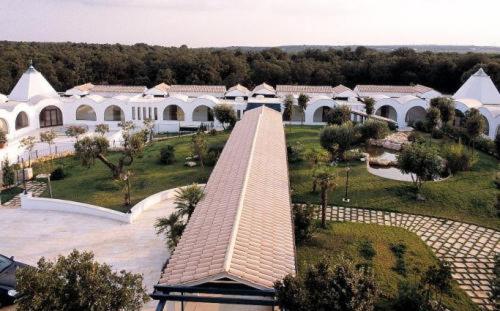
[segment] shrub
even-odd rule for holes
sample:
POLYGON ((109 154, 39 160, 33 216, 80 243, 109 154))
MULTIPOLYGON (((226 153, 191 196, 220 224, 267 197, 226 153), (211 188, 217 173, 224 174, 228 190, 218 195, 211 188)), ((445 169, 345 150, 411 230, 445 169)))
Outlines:
POLYGON ((207 153, 203 162, 207 165, 212 166, 216 164, 219 157, 224 147, 224 144, 213 144, 208 147, 207 153))
POLYGON ((478 160, 477 155, 466 150, 465 146, 457 143, 450 145, 444 147, 442 154, 446 162, 446 167, 451 173, 455 173, 461 171, 467 171, 471 169, 478 160))
POLYGON ((160 163, 167 165, 172 164, 175 160, 175 150, 174 146, 170 145, 165 145, 160 151, 160 163))
POLYGON ((64 179, 65 175, 64 170, 62 167, 57 167, 57 168, 53 170, 50 176, 51 180, 60 180, 64 179))
POLYGON ((426 129, 425 130, 425 125, 423 121, 419 120, 414 123, 414 129, 415 129, 419 131, 425 131, 426 129))
POLYGON ((10 163, 8 159, 6 158, 2 164, 2 180, 4 187, 8 187, 12 186, 15 182, 15 171, 14 167, 10 163))
POLYGON ((303 155, 304 149, 303 144, 299 141, 296 142, 292 144, 287 144, 287 152, 288 162, 291 163, 297 163, 302 161, 303 159, 303 155))
POLYGON ((232 106, 228 104, 218 104, 213 108, 214 112, 215 118, 220 122, 224 129, 224 131, 227 127, 230 129, 234 126, 237 120, 236 112, 232 106))
POLYGON ((314 219, 314 208, 310 205, 304 206, 298 205, 293 206, 294 224, 295 239, 297 244, 299 244, 310 239, 311 238, 315 228, 314 219))
POLYGON ((326 120, 328 124, 333 125, 341 125, 346 122, 350 121, 351 114, 351 110, 349 106, 343 105, 341 105, 330 109, 326 116, 326 120))
POLYGON ((408 136, 408 141, 412 142, 419 143, 423 142, 425 140, 422 134, 418 132, 414 131, 412 131, 408 136))
POLYGON ((373 248, 373 244, 371 241, 367 240, 363 240, 360 245, 359 248, 359 252, 362 257, 367 260, 372 260, 376 253, 375 249, 373 248))
POLYGON ((386 137, 389 133, 389 127, 387 123, 386 122, 370 119, 368 119, 360 128, 361 133, 362 137, 364 140, 371 139, 381 139, 386 137))
POLYGON ((433 130, 438 127, 441 121, 441 117, 440 110, 435 107, 431 107, 427 109, 426 120, 426 127, 427 131, 431 132, 433 130))
POLYGON ((7 141, 6 133, 4 131, 0 131, 0 144, 5 144, 7 141))
POLYGON ((480 136, 474 139, 474 147, 478 150, 480 150, 488 154, 493 155, 495 154, 495 148, 496 150, 495 142, 492 140, 488 138, 483 136, 480 136))
POLYGON ((406 254, 407 247, 404 243, 401 243, 397 244, 392 244, 390 248, 396 257, 396 264, 393 270, 399 274, 405 276, 407 272, 406 268, 406 264, 404 259, 404 255, 406 254))
POLYGON ((398 123, 393 122, 389 122, 388 125, 389 130, 392 131, 396 131, 398 127, 397 124, 398 123))
POLYGON ((444 134, 442 130, 438 129, 433 129, 431 133, 432 138, 437 139, 442 139, 444 136, 444 134))
POLYGON ((346 160, 345 159, 345 152, 354 144, 358 141, 358 134, 355 128, 351 122, 348 122, 341 125, 337 125, 329 126, 325 127, 320 133, 320 142, 321 146, 331 154, 331 160, 333 161, 337 153, 342 161, 346 160))
POLYGON ((434 310, 428 298, 428 296, 421 286, 417 285, 419 284, 410 283, 406 281, 399 284, 398 287, 398 293, 393 303, 393 310, 410 311, 417 311, 434 310))
POLYGON ((422 144, 411 144, 404 147, 401 152, 397 157, 398 165, 401 171, 406 174, 413 173, 416 177, 413 181, 418 193, 420 190, 424 181, 432 180, 442 172, 442 159, 435 148, 422 144))

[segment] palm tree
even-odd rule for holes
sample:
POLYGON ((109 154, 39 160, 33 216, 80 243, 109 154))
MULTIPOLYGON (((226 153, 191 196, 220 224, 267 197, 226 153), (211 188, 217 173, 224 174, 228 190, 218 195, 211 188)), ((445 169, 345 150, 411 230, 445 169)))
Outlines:
POLYGON ((320 190, 321 206, 322 210, 321 221, 321 226, 326 229, 326 215, 327 201, 328 191, 335 189, 336 185, 335 181, 336 175, 327 168, 320 168, 315 171, 313 176, 315 183, 319 186, 320 190))
POLYGON ((167 245, 170 250, 173 251, 178 243, 181 237, 186 225, 182 220, 182 217, 177 213, 173 213, 168 217, 162 217, 157 219, 155 225, 156 231, 157 229, 157 234, 164 234, 167 240, 167 245))
POLYGON ((196 184, 191 185, 177 189, 175 195, 175 199, 174 203, 176 204, 176 209, 180 216, 187 216, 189 220, 195 208, 199 201, 203 198, 204 194, 203 192, 203 188, 196 184))
POLYGON ((302 114, 301 125, 303 125, 305 117, 305 111, 307 107, 307 105, 310 99, 308 95, 304 94, 300 94, 298 98, 298 105, 301 110, 302 114))
POLYGON ((284 101, 284 105, 283 118, 284 121, 290 121, 291 119, 293 106, 293 102, 294 100, 292 95, 287 95, 284 101))

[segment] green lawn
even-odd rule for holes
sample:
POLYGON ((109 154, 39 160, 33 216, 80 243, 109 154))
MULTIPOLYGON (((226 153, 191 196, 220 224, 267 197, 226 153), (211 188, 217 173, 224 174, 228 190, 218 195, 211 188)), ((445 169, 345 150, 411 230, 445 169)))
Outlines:
MULTIPOLYGON (((365 163, 359 162, 348 163, 351 168, 349 187, 351 202, 347 204, 341 201, 345 188, 345 163, 331 169, 338 173, 337 181, 338 187, 329 196, 329 204, 358 207, 422 214, 478 224, 500 230, 500 219, 495 216, 494 204, 497 191, 493 182, 495 174, 500 168, 498 160, 490 156, 480 152, 480 159, 472 171, 459 173, 446 180, 438 182, 426 182, 422 192, 427 201, 419 202, 414 199, 411 183, 391 180, 375 176, 367 172, 365 163)), ((312 177, 310 165, 305 162, 290 165, 290 175, 292 191, 292 198, 294 202, 319 203, 319 195, 311 193, 312 177)), ((319 127, 294 126, 287 128, 287 142, 301 141, 305 148, 319 147, 319 127)), ((432 142, 441 147, 445 141, 438 141, 432 142)))
MULTIPOLYGON (((193 183, 206 183, 213 167, 197 167, 189 168, 184 166, 185 158, 191 154, 191 136, 185 136, 154 143, 146 148, 142 157, 136 158, 129 168, 133 171, 132 182, 132 204, 135 204, 148 196, 161 191, 193 183), (161 147, 167 144, 175 146, 176 163, 170 165, 161 165, 158 160, 161 147)), ((123 211, 123 193, 120 187, 111 178, 110 171, 98 160, 91 168, 82 167, 79 160, 74 157, 68 157, 54 161, 54 167, 61 166, 68 175, 65 179, 52 182, 53 193, 55 198, 64 199, 87 203, 123 211)), ((207 136, 208 144, 223 143, 228 137, 228 133, 220 133, 215 136, 207 136)), ((116 160, 117 154, 110 154, 110 159, 116 160)), ((43 169, 35 166, 35 175, 43 169)), ((48 190, 43 195, 48 197, 48 190)))
MULTIPOLYGON (((396 294, 398 283, 405 280, 416 282, 429 266, 438 263, 432 252, 418 236, 403 229, 399 228, 365 224, 345 223, 329 223, 329 229, 316 231, 312 240, 297 247, 297 260, 299 273, 304 273, 308 265, 313 264, 323 258, 328 258, 334 264, 341 255, 352 260, 357 264, 367 264, 373 268, 376 281, 381 291, 380 310, 390 310, 387 304, 396 294), (399 243, 405 243, 407 250, 403 258, 406 266, 407 275, 403 276, 395 271, 396 257, 389 247, 399 243), (367 242, 372 244, 376 254, 371 260, 363 258, 360 253, 361 244, 367 242)), ((454 282, 452 294, 444 298, 444 302, 450 310, 474 310, 478 309, 460 288, 454 282)))

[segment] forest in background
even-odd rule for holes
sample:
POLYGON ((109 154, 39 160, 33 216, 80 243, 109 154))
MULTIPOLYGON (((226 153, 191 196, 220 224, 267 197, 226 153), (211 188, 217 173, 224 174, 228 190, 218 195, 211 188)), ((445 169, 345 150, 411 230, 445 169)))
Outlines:
POLYGON ((27 67, 31 58, 35 66, 44 75, 57 91, 64 91, 76 85, 88 82, 99 84, 143 85, 150 87, 162 82, 169 84, 211 84, 231 86, 240 83, 250 88, 265 81, 271 85, 282 84, 333 85, 343 84, 351 88, 358 84, 391 84, 398 85, 421 84, 429 86, 446 94, 453 94, 465 80, 481 66, 490 75, 497 87, 500 87, 500 54, 416 52, 408 48, 400 48, 390 52, 382 52, 364 47, 322 50, 318 49, 307 49, 296 52, 286 52, 278 48, 272 48, 259 51, 252 51, 237 49, 195 49, 184 46, 178 47, 153 46, 145 44, 125 45, 113 44, 55 43, 16 42, 0 41, 0 93, 8 94, 27 67))

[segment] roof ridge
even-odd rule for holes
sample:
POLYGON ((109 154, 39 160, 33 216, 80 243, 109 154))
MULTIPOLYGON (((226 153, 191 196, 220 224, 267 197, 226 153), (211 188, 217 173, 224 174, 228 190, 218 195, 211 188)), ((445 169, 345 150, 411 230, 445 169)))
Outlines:
POLYGON ((226 254, 224 260, 223 271, 229 273, 231 261, 234 251, 239 224, 243 207, 244 200, 245 196, 250 173, 250 169, 253 161, 254 155, 254 151, 258 134, 259 128, 261 124, 262 116, 265 108, 261 108, 259 114, 257 123, 252 141, 252 145, 250 151, 250 155, 248 160, 248 164, 245 171, 245 177, 242 189, 238 203, 238 207, 237 212, 234 223, 232 229, 230 241, 226 250, 226 254))

